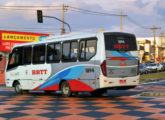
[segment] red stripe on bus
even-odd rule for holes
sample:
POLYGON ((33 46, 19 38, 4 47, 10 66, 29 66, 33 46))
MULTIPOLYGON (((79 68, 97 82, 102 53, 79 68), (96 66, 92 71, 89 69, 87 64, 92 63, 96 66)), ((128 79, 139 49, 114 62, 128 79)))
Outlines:
POLYGON ((89 92, 90 92, 94 90, 93 88, 92 88, 88 85, 78 80, 70 80, 68 81, 71 89, 71 91, 79 91, 84 92, 82 91, 89 92))
POLYGON ((111 58, 107 59, 109 60, 128 60, 128 59, 121 57, 113 57, 111 58))

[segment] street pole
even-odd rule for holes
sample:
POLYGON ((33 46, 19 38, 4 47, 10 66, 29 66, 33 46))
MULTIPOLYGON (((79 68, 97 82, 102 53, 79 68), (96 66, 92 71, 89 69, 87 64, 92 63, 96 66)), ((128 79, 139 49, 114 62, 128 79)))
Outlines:
POLYGON ((66 22, 56 17, 52 16, 46 16, 44 15, 43 17, 56 19, 57 20, 63 23, 64 25, 65 23, 68 27, 70 32, 71 32, 71 28, 69 24, 66 22))
POLYGON ((164 51, 163 47, 164 43, 163 45, 163 41, 165 37, 165 33, 161 32, 163 33, 160 33, 160 59, 161 61, 160 60, 161 64, 163 60, 164 63, 163 59, 164 59, 163 49, 164 51))
POLYGON ((150 28, 153 30, 153 34, 154 42, 153 41, 154 45, 154 61, 156 61, 156 30, 161 29, 160 27, 155 27, 155 25, 153 25, 153 28, 150 28))
POLYGON ((156 61, 156 40, 155 35, 156 33, 155 32, 156 28, 155 30, 155 25, 153 25, 153 31, 154 43, 154 61, 156 61))
POLYGON ((120 13, 120 31, 123 32, 123 22, 122 21, 123 17, 123 13, 121 11, 120 13))
MULTIPOLYGON (((62 29, 61 34, 65 34, 65 30, 64 25, 65 23, 68 27, 70 32, 71 32, 71 28, 69 24, 68 23, 64 21, 64 11, 63 14, 63 19, 62 20, 56 17, 52 16, 47 16, 42 14, 42 10, 37 10, 37 19, 39 23, 43 23, 43 17, 56 19, 57 20, 61 22, 62 22, 62 29)), ((63 9, 64 8, 63 10, 66 10, 66 8, 65 9, 64 6, 63 4, 63 9)), ((65 6, 66 7, 68 6, 65 6)))
MULTIPOLYGON (((65 15, 66 7, 63 3, 62 8, 62 21, 65 21, 65 15)), ((64 22, 62 22, 62 27, 61 34, 65 34, 66 32, 65 31, 64 22)))

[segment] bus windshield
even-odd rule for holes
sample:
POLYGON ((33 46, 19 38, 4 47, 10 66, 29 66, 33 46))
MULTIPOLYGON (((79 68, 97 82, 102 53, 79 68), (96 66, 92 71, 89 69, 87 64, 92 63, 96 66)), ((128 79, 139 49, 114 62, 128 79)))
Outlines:
POLYGON ((137 49, 136 40, 134 35, 128 34, 124 34, 120 33, 120 34, 115 33, 113 34, 114 33, 109 34, 111 33, 106 33, 104 34, 105 42, 105 49, 107 50, 122 51, 136 51, 137 49))

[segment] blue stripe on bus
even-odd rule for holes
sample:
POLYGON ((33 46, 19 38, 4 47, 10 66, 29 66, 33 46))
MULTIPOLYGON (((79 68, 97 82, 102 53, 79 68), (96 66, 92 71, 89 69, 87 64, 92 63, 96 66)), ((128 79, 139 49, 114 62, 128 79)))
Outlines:
POLYGON ((75 66, 77 67, 72 67, 70 70, 69 74, 62 78, 64 79, 71 80, 72 79, 76 79, 80 76, 84 69, 84 66, 75 66))
POLYGON ((130 60, 136 60, 136 58, 131 55, 127 53, 120 53, 124 56, 122 57, 125 57, 130 60))
POLYGON ((115 56, 119 56, 118 57, 122 55, 118 52, 116 51, 110 51, 111 54, 115 56))
POLYGON ((128 59, 129 60, 138 60, 136 58, 131 55, 127 53, 115 51, 110 51, 110 53, 116 57, 123 57, 128 59))
POLYGON ((40 91, 40 89, 44 89, 44 88, 58 84, 59 84, 62 79, 64 80, 68 80, 77 79, 82 73, 84 69, 84 66, 78 66, 70 68, 69 68, 65 70, 60 72, 61 73, 56 74, 47 81, 40 86, 39 89, 40 91))

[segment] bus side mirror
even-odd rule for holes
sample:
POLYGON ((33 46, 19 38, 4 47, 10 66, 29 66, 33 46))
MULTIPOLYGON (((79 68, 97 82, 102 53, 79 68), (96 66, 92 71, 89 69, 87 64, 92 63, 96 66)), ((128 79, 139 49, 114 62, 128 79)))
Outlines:
POLYGON ((0 55, 0 61, 2 61, 2 55, 0 55))

